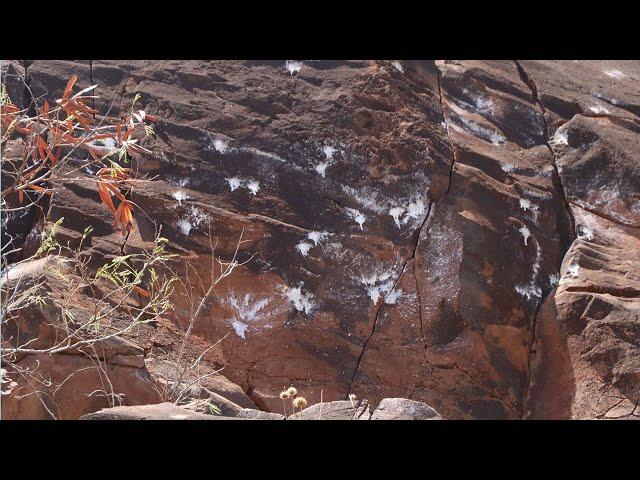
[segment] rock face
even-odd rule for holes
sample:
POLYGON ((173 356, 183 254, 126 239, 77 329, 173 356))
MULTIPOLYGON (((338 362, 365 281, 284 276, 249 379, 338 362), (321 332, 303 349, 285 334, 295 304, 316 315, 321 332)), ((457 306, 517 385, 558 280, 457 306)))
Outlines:
POLYGON ((398 398, 387 398, 382 400, 371 416, 371 420, 441 420, 440 415, 435 410, 424 403, 406 399, 398 398))
MULTIPOLYGON (((128 108, 137 93, 141 107, 159 117, 152 157, 139 161, 135 166, 152 180, 132 198, 141 209, 123 252, 148 247, 158 226, 173 248, 206 277, 211 255, 209 234, 218 241, 216 253, 230 259, 240 236, 239 261, 250 260, 223 282, 194 329, 194 345, 202 351, 228 334, 208 363, 239 385, 259 408, 278 413, 283 405, 277 394, 293 382, 311 403, 344 399, 351 391, 377 405, 385 397, 405 397, 431 405, 444 419, 584 418, 631 418, 640 414, 639 244, 640 240, 640 62, 449 61, 318 61, 314 62, 256 61, 36 61, 11 63, 14 79, 23 74, 35 96, 59 97, 70 74, 79 75, 78 88, 98 84, 98 110, 128 108)), ((46 220, 65 218, 60 238, 78 239, 88 222, 94 226, 89 247, 96 258, 109 258, 120 253, 122 241, 90 181, 80 180, 57 183, 46 220)), ((147 363, 174 346, 170 332, 183 326, 184 303, 177 295, 175 316, 157 330, 147 363)), ((25 93, 15 83, 10 87, 18 98, 25 93)))

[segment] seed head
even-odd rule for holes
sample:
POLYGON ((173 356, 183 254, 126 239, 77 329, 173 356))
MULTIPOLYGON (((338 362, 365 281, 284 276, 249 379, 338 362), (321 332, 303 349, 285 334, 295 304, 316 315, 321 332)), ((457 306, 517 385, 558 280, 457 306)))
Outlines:
POLYGON ((354 393, 350 393, 348 397, 351 402, 355 401, 357 397, 356 396, 354 393))
POLYGON ((307 406, 307 402, 305 398, 303 397, 298 397, 293 400, 293 404, 294 408, 303 409, 307 406))
POLYGON ((287 391, 282 391, 279 396, 282 400, 285 400, 289 398, 289 395, 287 391))
POLYGON ((290 386, 286 392, 289 396, 290 397, 294 398, 297 394, 297 390, 295 387, 291 386, 291 388, 290 386))

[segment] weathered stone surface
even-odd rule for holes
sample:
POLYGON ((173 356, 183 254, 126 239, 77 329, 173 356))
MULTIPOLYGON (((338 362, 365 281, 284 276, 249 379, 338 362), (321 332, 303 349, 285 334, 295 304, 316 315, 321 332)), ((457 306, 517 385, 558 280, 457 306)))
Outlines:
POLYGON ((235 417, 239 419, 262 420, 283 420, 286 418, 280 414, 267 412, 255 409, 245 408, 240 411, 235 417))
POLYGON ((169 402, 156 404, 135 406, 122 406, 102 409, 94 413, 84 415, 79 419, 84 420, 193 420, 232 420, 235 418, 213 415, 209 415, 192 411, 175 405, 169 402))
MULTIPOLYGON (((155 180, 133 194, 141 210, 124 252, 148 247, 159 225, 173 248, 207 277, 210 262, 209 221, 219 254, 230 259, 242 232, 239 261, 253 259, 224 281, 196 325, 191 347, 195 356, 229 334, 204 362, 211 372, 223 366, 225 375, 249 395, 254 406, 277 413, 283 407, 277 393, 293 382, 312 405, 342 399, 351 391, 376 403, 386 397, 405 397, 428 403, 445 418, 630 418, 639 413, 637 272, 640 204, 638 62, 450 61, 439 62, 323 61, 294 64, 282 62, 119 61, 63 62, 40 61, 21 65, 34 93, 56 96, 75 72, 81 87, 96 81, 99 109, 127 107, 136 93, 141 93, 140 106, 160 118, 152 158, 141 159, 135 166, 155 180)), ((122 241, 91 183, 85 180, 57 183, 48 219, 66 218, 60 237, 76 241, 88 222, 95 227, 88 246, 97 259, 119 254, 122 241)), ((159 326, 149 340, 148 369, 160 369, 174 348, 187 306, 178 296, 175 316, 159 326)), ((210 389, 242 407, 253 407, 210 389)))
POLYGON ((370 409, 367 400, 351 402, 342 400, 315 404, 303 410, 288 417, 289 420, 368 420, 371 416, 370 409))
MULTIPOLYGON (((57 353, 47 353, 47 349, 60 345, 70 331, 61 316, 60 302, 69 291, 69 285, 77 285, 80 280, 72 274, 64 260, 50 257, 17 265, 3 276, 3 286, 13 293, 13 286, 20 282, 23 287, 41 285, 31 295, 39 295, 44 299, 41 304, 33 303, 13 312, 2 325, 3 348, 24 347, 34 351, 16 354, 12 361, 3 365, 12 381, 16 383, 10 395, 2 396, 2 419, 77 419, 82 415, 113 404, 131 405, 160 402, 157 384, 144 365, 143 349, 124 338, 112 337, 94 344, 92 349, 82 347, 65 349, 57 353)), ((73 315, 74 321, 85 322, 92 311, 87 305, 82 305, 82 296, 68 303, 68 314, 73 315)), ((71 343, 78 341, 71 336, 71 343)))
POLYGON ((529 418, 639 418, 640 384, 640 228, 640 156, 640 96, 637 86, 640 70, 639 62, 589 62, 522 62, 525 73, 536 87, 537 95, 544 106, 551 136, 550 141, 566 197, 574 219, 576 238, 564 257, 557 291, 547 299, 539 315, 533 352, 532 379, 528 402, 529 418))
POLYGON ((440 415, 435 410, 424 403, 402 398, 384 398, 371 415, 371 420, 441 420, 440 415))

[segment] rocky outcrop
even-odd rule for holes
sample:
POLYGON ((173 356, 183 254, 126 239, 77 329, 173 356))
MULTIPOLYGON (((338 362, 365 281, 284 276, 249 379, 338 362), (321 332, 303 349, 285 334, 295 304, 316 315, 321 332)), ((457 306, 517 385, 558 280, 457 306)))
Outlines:
POLYGON ((523 62, 522 69, 533 84, 548 126, 549 141, 570 210, 574 219, 576 237, 564 258, 557 292, 547 299, 540 313, 536 334, 536 352, 528 408, 531 418, 583 418, 640 419, 640 364, 639 335, 640 287, 638 273, 640 265, 640 159, 637 153, 640 147, 640 96, 637 87, 640 81, 640 69, 637 62, 588 62, 578 69, 573 62, 523 62))
POLYGON ((79 419, 84 420, 182 420, 228 420, 234 418, 214 415, 209 415, 192 411, 175 405, 172 403, 166 402, 158 404, 135 406, 121 406, 103 409, 96 412, 84 415, 79 419))
MULTIPOLYGON (((3 292, 20 292, 27 296, 2 324, 3 349, 21 348, 4 367, 13 383, 10 394, 2 397, 2 419, 77 419, 83 414, 114 405, 132 405, 160 402, 159 386, 144 364, 144 348, 120 336, 107 337, 90 345, 80 345, 80 338, 73 333, 77 325, 86 322, 92 311, 89 306, 90 298, 78 296, 65 298, 81 281, 69 268, 67 260, 54 257, 46 257, 41 259, 19 264, 8 270, 2 278, 3 292)), ((116 317, 124 312, 113 312, 116 317)))
MULTIPOLYGON (((288 416, 286 420, 441 420, 440 414, 424 403, 400 398, 388 398, 382 400, 372 415, 366 400, 353 403, 349 401, 337 401, 315 404, 295 414, 288 416)), ((80 420, 229 420, 233 419, 242 420, 285 420, 284 416, 280 414, 266 412, 254 409, 243 409, 235 415, 219 415, 194 412, 190 409, 170 403, 138 406, 123 406, 108 408, 82 416, 80 420)))
MULTIPOLYGON (((77 240, 88 222, 95 227, 89 246, 96 259, 148 247, 159 225, 173 248, 206 276, 210 263, 210 230, 222 257, 230 258, 242 233, 239 261, 250 260, 225 281, 194 328, 193 352, 201 352, 228 334, 206 363, 213 370, 220 367, 260 409, 281 412, 280 389, 294 383, 311 403, 343 399, 351 391, 377 405, 385 397, 405 397, 431 405, 444 419, 631 418, 638 414, 640 368, 637 293, 639 202, 640 65, 636 62, 448 61, 337 61, 333 62, 199 61, 15 62, 15 72, 23 72, 34 95, 58 96, 72 73, 79 75, 79 88, 98 83, 96 107, 105 112, 128 106, 138 93, 141 106, 159 118, 152 158, 142 159, 135 167, 154 180, 135 192, 136 228, 124 246, 92 184, 83 179, 57 184, 47 219, 65 218, 60 238, 77 240)), ((147 363, 159 365, 174 345, 185 303, 176 296, 177 313, 153 333, 147 363)))
POLYGON ((400 398, 387 398, 382 400, 371 416, 371 420, 442 420, 441 416, 435 410, 424 403, 400 398))

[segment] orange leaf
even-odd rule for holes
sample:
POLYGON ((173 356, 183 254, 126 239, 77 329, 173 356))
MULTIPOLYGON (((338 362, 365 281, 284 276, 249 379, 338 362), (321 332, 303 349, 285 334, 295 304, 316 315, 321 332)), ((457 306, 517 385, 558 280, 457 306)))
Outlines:
POLYGON ((74 74, 70 79, 68 82, 64 92, 63 95, 62 99, 65 100, 67 99, 70 93, 78 78, 77 75, 74 74))
POLYGON ((116 211, 115 207, 111 198, 106 188, 105 184, 98 182, 98 192, 100 197, 102 201, 105 205, 111 212, 111 213, 115 215, 116 211))
POLYGON ((19 200, 20 204, 22 204, 24 200, 24 194, 23 190, 19 190, 18 193, 19 200))
POLYGON ((142 289, 141 287, 135 286, 132 289, 141 295, 142 296, 146 297, 150 297, 150 293, 146 290, 142 289))

